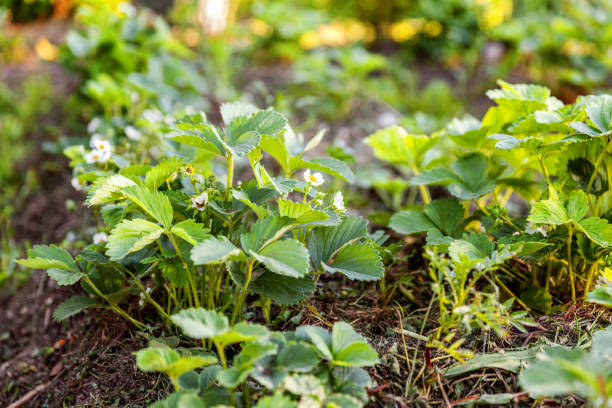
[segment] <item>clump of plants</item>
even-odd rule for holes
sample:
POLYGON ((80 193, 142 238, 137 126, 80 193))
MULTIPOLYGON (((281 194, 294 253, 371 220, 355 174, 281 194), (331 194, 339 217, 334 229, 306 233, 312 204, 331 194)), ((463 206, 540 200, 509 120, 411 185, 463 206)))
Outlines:
MULTIPOLYGON (((443 130, 432 135, 414 135, 396 127, 379 131, 366 141, 374 148, 376 156, 392 164, 407 178, 411 208, 394 214, 388 225, 400 234, 425 234, 430 275, 440 312, 440 326, 430 338, 431 344, 447 344, 465 329, 494 329, 503 336, 507 327, 514 326, 521 330, 524 324, 530 324, 525 313, 532 310, 547 312, 562 303, 586 298, 602 271, 607 268, 612 242, 612 226, 610 222, 609 143, 612 130, 612 97, 605 95, 583 97, 569 106, 551 96, 549 89, 536 85, 513 85, 500 81, 500 88, 486 94, 498 104, 490 109, 481 121, 471 118, 453 121, 443 130), (433 200, 430 186, 444 185, 451 197, 433 200), (512 314, 511 305, 524 310, 512 314)), ((454 343, 446 350, 453 351, 461 343, 454 343)))
POLYGON ((321 172, 349 181, 353 179, 352 171, 342 162, 332 158, 306 159, 302 155, 320 142, 322 134, 304 146, 288 126, 284 117, 272 110, 259 110, 250 105, 235 103, 221 107, 225 126, 219 128, 209 123, 202 114, 186 117, 178 122, 168 134, 166 143, 187 145, 185 154, 166 158, 158 165, 132 164, 117 155, 103 152, 106 147, 99 144, 93 154, 107 154, 101 170, 99 162, 90 163, 91 154, 83 148, 73 150, 72 161, 84 164, 82 179, 93 181, 88 193, 87 204, 98 209, 105 225, 96 241, 74 258, 66 251, 54 246, 38 246, 29 251, 29 258, 18 262, 28 267, 49 269, 49 275, 60 284, 71 285, 79 282, 92 297, 79 297, 68 301, 55 312, 58 319, 67 317, 85 308, 105 303, 139 327, 144 326, 119 308, 121 300, 131 295, 140 295, 143 304, 151 304, 167 322, 171 314, 186 307, 201 307, 230 313, 232 324, 241 318, 248 295, 255 295, 268 321, 272 302, 282 306, 301 302, 313 293, 321 273, 341 274, 350 279, 366 281, 377 280, 383 276, 383 265, 363 218, 347 215, 341 191, 324 192, 321 188, 326 182, 321 172), (237 183, 234 178, 236 161, 247 158, 252 176, 237 183), (264 154, 275 160, 282 173, 275 175, 264 164, 264 154), (207 172, 209 166, 220 169, 217 174, 207 172), (291 177, 297 172, 300 178, 291 177))
POLYGON ((206 352, 196 345, 190 348, 172 349, 166 344, 157 340, 152 341, 149 347, 136 353, 137 365, 142 370, 163 372, 169 376, 176 391, 163 401, 156 402, 152 407, 195 406, 249 406, 252 401, 257 401, 256 407, 277 407, 318 406, 353 407, 363 406, 369 400, 364 388, 371 383, 368 373, 360 367, 372 366, 378 362, 377 352, 345 322, 335 323, 331 332, 316 326, 302 326, 291 332, 270 332, 262 325, 241 323, 232 326, 223 314, 198 308, 184 310, 172 316, 172 320, 190 338, 213 344, 215 353, 206 352), (240 350, 230 362, 226 355, 227 351, 239 346, 240 350))

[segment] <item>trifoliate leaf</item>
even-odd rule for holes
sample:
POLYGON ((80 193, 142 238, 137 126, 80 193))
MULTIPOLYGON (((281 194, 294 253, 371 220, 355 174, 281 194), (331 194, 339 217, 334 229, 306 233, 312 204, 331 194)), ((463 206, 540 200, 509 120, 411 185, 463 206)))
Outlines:
POLYGON ((53 268, 76 273, 81 272, 71 256, 66 250, 62 249, 55 245, 45 246, 47 245, 37 245, 27 251, 28 258, 19 260, 15 262, 28 268, 35 269, 44 269, 53 268))
POLYGON ((131 220, 124 220, 113 229, 108 239, 106 255, 112 260, 120 260, 130 253, 138 251, 158 239, 164 231, 160 226, 144 219, 133 219, 131 220))
POLYGON ((605 219, 597 217, 590 217, 582 220, 575 224, 577 228, 585 234, 590 239, 596 243, 604 247, 608 247, 612 246, 612 225, 605 219))
POLYGON ((197 339, 207 339, 222 335, 230 330, 229 322, 226 316, 221 313, 200 308, 189 308, 171 316, 172 321, 189 337, 197 339))
POLYGON ((344 217, 338 226, 332 227, 320 227, 313 229, 308 240, 308 249, 314 265, 317 270, 321 267, 321 263, 329 261, 333 254, 343 246, 359 239, 367 237, 367 223, 362 217, 344 217))
POLYGON ((101 178, 96 181, 88 194, 88 197, 86 203, 90 206, 101 204, 107 202, 113 201, 120 197, 120 192, 125 188, 129 186, 135 186, 137 183, 126 177, 118 174, 107 178, 101 178))
POLYGON ((126 197, 140 207, 147 214, 160 223, 161 223, 164 228, 169 228, 172 222, 173 216, 173 209, 171 204, 169 198, 160 192, 155 190, 151 190, 145 187, 139 186, 130 186, 122 190, 126 197))
POLYGON ((589 302, 603 305, 612 308, 612 285, 604 285, 597 287, 588 293, 586 300, 589 302))
POLYGON ((426 205, 422 211, 413 211, 415 210, 403 211, 393 215, 390 220, 389 227, 402 234, 406 234, 425 233, 434 230, 440 231, 443 236, 459 237, 463 220, 464 209, 458 200, 452 198, 448 198, 434 201, 426 205))
POLYGON ((590 123, 576 122, 570 123, 570 126, 579 133, 587 135, 591 137, 597 137, 608 136, 612 134, 612 97, 609 95, 598 95, 596 99, 587 106, 586 110, 590 123))
POLYGON ((463 200, 469 200, 477 198, 489 193, 495 188, 495 182, 489 178, 489 165, 487 157, 479 153, 472 153, 461 158, 451 165, 452 170, 440 168, 425 171, 413 177, 410 181, 410 185, 418 185, 435 184, 448 185, 449 192, 454 196, 463 200))
POLYGON ((234 245, 225 237, 212 237, 201 242, 192 249, 191 254, 191 258, 195 265, 201 265, 217 263, 222 263, 229 259, 239 258, 243 254, 241 250, 234 245))
POLYGON ((436 138, 420 135, 409 134, 401 127, 396 126, 380 130, 368 137, 364 142, 373 148, 375 156, 379 159, 398 165, 404 165, 410 168, 421 168, 426 158, 426 152, 436 144, 437 140, 436 138))
POLYGON ((147 172, 145 176, 145 187, 150 190, 156 190, 170 178, 173 174, 180 170, 184 163, 177 161, 166 161, 161 163, 147 172))
POLYGON ((312 209, 308 204, 295 202, 284 199, 279 199, 277 203, 279 208, 279 215, 282 217, 286 217, 294 219, 297 224, 305 224, 320 221, 327 220, 329 217, 324 211, 312 209))
POLYGON ((78 313, 89 307, 91 307, 98 304, 96 300, 88 297, 82 296, 73 296, 64 302, 56 308, 53 314, 53 318, 57 321, 61 321, 78 313))
POLYGON ((251 226, 249 231, 242 234, 241 237, 241 243, 242 247, 246 252, 253 251, 257 252, 267 241, 276 239, 281 237, 290 229, 297 224, 296 220, 288 217, 274 216, 270 216, 268 217, 259 219, 251 226))
POLYGON ((353 173, 349 166, 344 162, 340 160, 332 158, 323 158, 307 160, 303 159, 300 157, 291 157, 289 160, 289 167, 292 173, 293 172, 300 169, 309 169, 326 173, 332 176, 340 178, 350 183, 354 183, 355 178, 353 173))
POLYGON ((304 277, 308 272, 308 263, 309 259, 308 252, 304 246, 298 241, 294 239, 285 239, 287 240, 276 241, 266 246, 258 252, 251 251, 250 255, 263 264, 272 272, 289 277, 298 278, 304 277))
POLYGON ((324 270, 331 273, 341 273, 351 279, 365 281, 380 280, 384 275, 384 268, 379 256, 378 251, 368 244, 362 243, 355 243, 344 247, 333 257, 333 261, 329 264, 323 263, 324 270))
POLYGON ((144 371, 154 371, 163 372, 175 380, 180 376, 186 372, 203 366, 213 364, 217 362, 217 358, 210 355, 201 355, 181 356, 177 351, 170 349, 149 347, 135 353, 136 357, 136 361, 138 368, 144 371))
POLYGON ((205 228, 204 224, 196 223, 193 219, 189 219, 174 225, 171 229, 170 232, 175 235, 190 243, 191 245, 195 245, 205 239, 210 237, 209 229, 205 228))

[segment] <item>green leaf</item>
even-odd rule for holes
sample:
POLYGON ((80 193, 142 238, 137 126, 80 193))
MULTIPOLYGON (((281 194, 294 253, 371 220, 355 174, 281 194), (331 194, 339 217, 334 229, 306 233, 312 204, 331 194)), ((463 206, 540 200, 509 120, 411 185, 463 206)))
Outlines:
POLYGON ((308 372, 315 368, 320 363, 316 352, 313 347, 305 344, 296 343, 286 345, 279 353, 276 359, 276 366, 284 370, 292 372, 308 372))
POLYGON ((136 183, 128 178, 121 175, 114 175, 107 178, 101 178, 96 181, 89 192, 86 202, 90 206, 91 206, 113 201, 120 197, 120 192, 127 187, 136 185, 136 183))
POLYGON ((407 234, 424 233, 433 230, 438 230, 445 236, 457 237, 461 230, 461 226, 463 219, 464 209, 458 200, 452 198, 448 198, 434 201, 426 205, 422 211, 403 211, 392 216, 389 225, 390 228, 402 234, 407 234))
POLYGON ((308 272, 308 263, 309 259, 308 252, 304 246, 298 241, 294 239, 285 239, 287 240, 276 241, 266 246, 257 253, 252 251, 250 253, 257 261, 262 263, 272 272, 289 277, 298 278, 304 277, 308 272))
POLYGON ((161 163, 147 172, 145 176, 145 187, 150 190, 156 190, 169 178, 175 173, 180 170, 184 163, 177 161, 166 161, 161 163))
POLYGON ((233 365, 230 369, 226 369, 218 373, 217 378, 220 384, 229 388, 234 388, 246 380, 247 376, 254 370, 256 364, 263 359, 276 353, 278 345, 270 343, 262 343, 254 341, 245 343, 242 347, 241 352, 233 359, 233 365))
POLYGON ((333 360, 332 345, 332 334, 323 328, 316 326, 299 326, 296 331, 296 338, 312 343, 316 348, 322 357, 328 360, 333 360))
POLYGON ((378 251, 368 244, 362 243, 356 243, 345 246, 335 255, 331 264, 323 264, 324 270, 330 273, 341 273, 353 280, 370 281, 381 279, 384 275, 384 268, 379 256, 378 251))
POLYGON ((56 308, 53 314, 53 318, 57 321, 61 321, 78 313, 89 307, 96 305, 98 305, 97 301, 91 298, 83 296, 73 296, 64 302, 56 308))
POLYGON ((251 226, 249 231, 242 234, 241 237, 241 244, 243 249, 248 252, 253 251, 257 252, 267 241, 279 238, 283 235, 296 224, 296 220, 286 217, 274 216, 270 216, 265 218, 260 218, 251 226))
POLYGON ((612 285, 603 285, 596 288, 589 292, 586 299, 588 302, 600 304, 608 307, 612 308, 612 285))
POLYGON ((213 356, 196 355, 188 356, 181 356, 177 351, 170 349, 149 347, 135 353, 138 368, 146 372, 155 371, 162 372, 166 374, 176 381, 177 378, 186 372, 207 365, 213 364, 217 362, 217 358, 213 356))
POLYGON ((436 144, 437 140, 436 138, 420 135, 409 134, 401 127, 396 126, 380 130, 365 139, 365 143, 371 146, 374 150, 374 154, 378 159, 399 165, 403 165, 420 169, 425 159, 426 152, 436 144))
POLYGON ((285 396, 280 391, 271 396, 270 396, 259 399, 255 408, 297 408, 297 402, 291 400, 289 397, 285 396))
POLYGON ((368 345, 366 339, 362 336, 355 332, 353 328, 348 324, 344 322, 336 322, 333 327, 332 332, 332 343, 333 363, 342 366, 371 366, 378 363, 378 354, 372 347, 368 345))
POLYGON ((499 368, 514 373, 518 373, 521 367, 523 362, 529 363, 534 361, 539 348, 534 347, 529 349, 518 351, 506 351, 503 353, 494 353, 478 354, 464 364, 457 363, 448 368, 445 373, 445 377, 454 377, 482 369, 483 368, 499 368))
POLYGON ((584 219, 575 224, 589 239, 604 247, 608 247, 612 246, 612 225, 605 219, 594 217, 584 219))
POLYGON ((125 196, 140 207, 147 214, 159 222, 164 228, 168 229, 172 223, 173 215, 173 210, 169 198, 160 192, 147 189, 146 187, 138 186, 131 186, 123 189, 125 196))
POLYGON ((313 222, 326 220, 330 217, 325 212, 318 210, 312 209, 308 204, 295 202, 284 199, 279 199, 278 202, 280 216, 295 219, 297 224, 305 224, 313 222))
POLYGON ((56 268, 51 268, 47 270, 48 276, 52 279, 56 281, 58 285, 66 286, 75 284, 81 279, 82 275, 81 273, 74 272, 56 268))
POLYGON ((171 228, 170 232, 186 241, 192 245, 195 245, 205 239, 210 237, 209 229, 205 228, 204 224, 197 223, 192 219, 188 219, 175 225, 171 228))
POLYGON ((194 394, 185 394, 180 397, 178 401, 177 408, 206 408, 204 401, 198 396, 194 394))
POLYGON ((112 230, 108 238, 106 255, 112 260, 120 260, 129 254, 137 251, 156 241, 164 231, 160 226, 144 219, 133 219, 131 220, 124 220, 112 230))
POLYGON ((459 159, 451 165, 452 170, 440 168, 425 171, 413 177, 410 181, 411 185, 439 184, 444 185, 448 185, 449 192, 454 196, 463 200, 471 200, 482 196, 491 192, 495 187, 495 182, 489 178, 489 163, 487 157, 480 153, 471 153, 459 159))
POLYGON ((445 184, 457 180, 456 176, 451 170, 444 168, 438 167, 430 170, 426 170, 414 176, 409 180, 409 184, 413 186, 427 185, 436 184, 445 184))
POLYGON ((588 117, 591 123, 586 124, 581 122, 570 123, 570 126, 579 133, 585 134, 591 137, 597 137, 608 136, 612 134, 612 97, 609 95, 598 95, 594 101, 587 106, 586 111, 588 117))
POLYGON ((249 292, 252 292, 273 300, 276 303, 282 306, 296 304, 305 299, 314 292, 315 286, 313 281, 310 277, 296 279, 270 272, 266 272, 252 281, 248 288, 249 292))
POLYGON ((238 259, 244 255, 242 251, 231 243, 227 238, 222 236, 221 238, 214 237, 204 240, 194 247, 191 252, 191 258, 195 265, 203 265, 217 263, 222 263, 229 259, 238 259))
POLYGON ((291 173, 299 169, 309 169, 326 173, 332 176, 340 178, 350 183, 354 183, 355 178, 353 173, 349 166, 344 162, 340 160, 331 158, 323 158, 308 160, 303 159, 300 157, 291 157, 289 160, 289 167, 291 173))
POLYGON ((260 142, 259 147, 270 155, 278 162, 285 173, 287 174, 291 172, 291 168, 289 166, 289 160, 291 156, 282 138, 275 137, 263 136, 260 142))
POLYGON ((527 219, 531 222, 539 224, 544 224, 561 225, 569 222, 570 219, 561 201, 557 199, 549 199, 540 201, 534 204, 527 219))
POLYGON ((190 146, 209 152, 216 154, 224 154, 225 150, 222 144, 218 141, 218 137, 216 135, 210 127, 206 127, 207 129, 206 133, 208 136, 208 140, 202 136, 185 134, 181 135, 176 135, 168 137, 168 139, 183 144, 190 146))
POLYGON ((216 128, 207 122, 205 115, 201 114, 187 115, 181 119, 176 123, 172 132, 168 139, 195 147, 202 150, 217 154, 226 155, 226 148, 224 143, 216 128))
POLYGON ((338 226, 332 227, 320 227, 313 229, 308 240, 308 249, 316 270, 324 263, 328 262, 334 253, 347 244, 363 238, 367 237, 367 223, 362 217, 344 217, 338 226))
POLYGON ((230 330, 228 319, 222 314, 218 312, 206 310, 201 308, 189 308, 171 316, 172 321, 188 336, 197 339, 208 339, 223 335, 230 330))
MULTIPOLYGON (((292 394, 302 396, 312 396, 315 400, 319 401, 325 398, 325 394, 326 394, 324 385, 320 379, 310 374, 298 374, 286 377, 283 383, 283 387, 292 394)), ((331 407, 336 407, 336 405, 331 405, 331 407)), ((328 405, 321 405, 326 407, 328 405)))
POLYGON ((47 245, 37 245, 27 251, 28 258, 19 260, 15 262, 28 268, 35 269, 46 269, 51 268, 60 269, 66 271, 70 271, 74 273, 79 273, 80 271, 72 257, 66 250, 62 249, 55 245, 45 246, 47 245))
POLYGON ((265 326, 254 324, 249 324, 242 322, 232 327, 229 331, 217 335, 213 337, 214 341, 219 344, 222 348, 228 345, 233 344, 262 339, 267 337, 269 333, 265 326))

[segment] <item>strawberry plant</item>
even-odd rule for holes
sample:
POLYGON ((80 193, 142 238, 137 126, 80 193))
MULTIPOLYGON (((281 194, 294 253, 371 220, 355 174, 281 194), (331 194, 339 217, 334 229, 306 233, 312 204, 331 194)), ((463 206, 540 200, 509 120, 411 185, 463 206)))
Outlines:
POLYGON ((498 104, 489 109, 481 122, 473 118, 454 121, 445 129, 430 136, 412 135, 397 127, 379 131, 367 140, 378 158, 388 161, 408 177, 407 185, 418 190, 422 208, 415 208, 416 199, 411 202, 412 209, 398 212, 390 218, 389 227, 402 234, 426 234, 427 245, 431 248, 430 271, 441 312, 441 333, 456 327, 462 321, 469 327, 480 326, 488 328, 503 327, 514 320, 506 306, 493 313, 500 325, 491 322, 486 312, 469 312, 474 307, 485 307, 484 299, 509 297, 524 310, 549 311, 553 306, 553 297, 577 301, 579 294, 586 297, 601 271, 609 265, 607 260, 612 242, 612 226, 609 222, 609 143, 612 109, 612 97, 605 95, 584 97, 572 105, 566 105, 552 96, 547 88, 534 85, 512 85, 500 81, 501 88, 486 94, 498 104), (451 198, 432 200, 430 187, 438 185, 445 186, 451 198), (519 259, 530 264, 527 272, 518 268, 512 259, 519 259), (447 312, 451 318, 448 325, 444 323, 447 312), (461 318, 463 308, 469 317, 461 318))
MULTIPOLYGON (((80 179, 93 181, 88 193, 87 204, 99 208, 107 234, 74 258, 65 251, 53 246, 37 246, 29 252, 29 258, 18 262, 28 267, 49 269, 49 276, 65 286, 80 282, 93 299, 70 300, 56 311, 56 318, 64 318, 84 308, 105 303, 138 326, 142 325, 119 308, 118 303, 129 294, 140 294, 142 301, 156 308, 166 322, 170 314, 189 306, 204 306, 212 310, 232 310, 232 323, 241 317, 249 293, 258 296, 265 315, 269 320, 271 303, 286 305, 298 303, 312 294, 321 273, 339 274, 351 279, 363 281, 379 280, 383 275, 383 265, 367 229, 367 222, 360 217, 347 215, 341 193, 320 190, 326 179, 320 172, 349 181, 353 181, 353 174, 343 162, 332 158, 306 159, 303 155, 319 143, 322 135, 303 145, 280 114, 241 103, 222 105, 223 127, 216 127, 200 114, 188 116, 178 121, 167 135, 166 143, 176 146, 177 156, 164 158, 158 165, 129 164, 126 158, 111 153, 92 162, 82 146, 72 150, 71 159, 85 171, 80 179), (235 165, 241 159, 246 159, 253 176, 238 183, 234 181, 235 165), (283 173, 277 176, 268 171, 264 163, 264 153, 274 159, 283 173), (222 165, 222 183, 213 173, 203 174, 199 170, 222 165), (302 180, 291 177, 298 171, 303 173, 302 180)), ((98 156, 108 147, 98 140, 96 147, 98 156)))
POLYGON ((331 332, 317 326, 302 326, 291 332, 270 332, 265 327, 255 324, 239 323, 231 326, 226 317, 220 313, 203 309, 191 308, 171 316, 173 322, 190 338, 213 343, 216 354, 204 352, 201 347, 177 350, 171 348, 159 341, 153 341, 148 348, 136 352, 137 366, 144 371, 158 371, 167 374, 174 384, 175 392, 162 401, 155 402, 152 407, 173 407, 187 404, 191 406, 248 405, 252 401, 258 401, 257 406, 295 407, 299 405, 353 407, 362 406, 369 400, 364 388, 370 384, 369 374, 361 367, 373 366, 379 360, 376 351, 345 322, 335 322, 331 332), (235 355, 231 363, 226 356, 226 350, 240 345, 240 352, 235 355), (194 370, 205 366, 199 373, 194 370))

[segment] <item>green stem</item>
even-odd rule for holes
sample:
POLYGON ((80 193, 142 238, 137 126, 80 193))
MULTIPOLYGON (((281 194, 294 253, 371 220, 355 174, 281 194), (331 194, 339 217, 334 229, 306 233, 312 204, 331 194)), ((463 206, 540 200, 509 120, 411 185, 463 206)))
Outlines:
POLYGON ((244 286, 242 290, 238 301, 235 306, 231 321, 233 325, 237 317, 240 314, 245 301, 249 284, 252 277, 253 267, 255 260, 251 259, 248 264, 247 274, 244 286))
POLYGON ((566 245, 567 247, 567 251, 568 271, 570 279, 572 300, 575 304, 576 300, 576 293, 573 272, 571 248, 572 242, 573 230, 571 224, 568 228, 568 240, 566 245))
POLYGON ((546 183, 549 190, 549 192, 553 194, 553 196, 556 196, 556 191, 552 185, 551 181, 550 180, 548 172, 544 164, 543 157, 542 155, 538 155, 538 160, 543 174, 545 178, 546 183))
POLYGON ((86 274, 83 278, 87 284, 89 284, 96 294, 109 304, 114 311, 120 315, 125 318, 133 324, 140 329, 144 329, 146 326, 142 323, 132 317, 115 304, 116 303, 111 302, 109 298, 101 292, 86 274))
POLYGON ((594 262, 589 269, 589 271, 586 284, 585 283, 584 295, 585 300, 587 296, 594 276, 595 276, 595 272, 598 268, 599 264, 598 262, 594 262))
POLYGON ((227 172, 226 193, 226 201, 229 201, 231 197, 231 189, 233 185, 234 169, 234 157, 230 152, 227 158, 227 172))
POLYGON ((167 236, 168 236, 184 267, 189 278, 190 286, 192 290, 193 300, 195 307, 200 307, 199 296, 198 298, 197 288, 195 284, 194 278, 192 274, 188 265, 184 259, 172 234, 168 233, 167 236))
POLYGON ((594 169, 589 181, 586 192, 589 198, 589 202, 591 210, 593 217, 599 215, 595 213, 595 206, 593 200, 591 196, 591 190, 594 183, 597 177, 598 170, 607 152, 608 147, 610 139, 607 137, 603 150, 596 160, 594 165, 594 169))
MULTIPOLYGON (((429 193, 428 188, 424 185, 420 185, 419 188, 424 204, 427 204, 431 202, 431 197, 429 193)), ((416 165, 412 165, 412 170, 414 174, 414 175, 418 175, 420 173, 416 165)))
MULTIPOLYGON (((216 348, 218 353, 221 364, 224 370, 227 369, 227 360, 225 354, 224 349, 218 342, 214 342, 216 348)), ((234 393, 233 389, 229 388, 228 389, 230 396, 230 398, 231 406, 235 406, 234 397, 234 393)))
POLYGON ((156 301, 149 295, 144 287, 140 282, 134 275, 132 272, 126 269, 132 277, 134 281, 138 287, 140 291, 145 297, 145 299, 153 305, 159 312, 162 316, 163 317, 169 321, 171 321, 170 317, 156 301))

